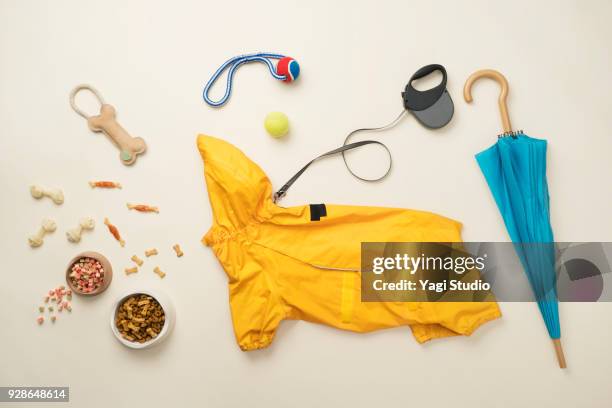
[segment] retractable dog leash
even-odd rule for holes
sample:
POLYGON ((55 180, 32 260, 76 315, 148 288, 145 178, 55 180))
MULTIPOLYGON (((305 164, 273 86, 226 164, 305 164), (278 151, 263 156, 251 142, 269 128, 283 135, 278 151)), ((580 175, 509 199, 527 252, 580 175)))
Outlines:
POLYGON ((451 121, 454 111, 454 107, 452 99, 446 88, 447 80, 447 73, 445 68, 437 63, 421 67, 410 79, 402 93, 403 105, 403 110, 392 122, 380 127, 355 129, 347 135, 342 146, 317 156, 303 167, 293 176, 272 196, 275 204, 286 195, 288 190, 301 175, 317 160, 337 154, 341 154, 347 169, 353 176, 360 180, 370 182, 383 180, 390 172, 392 167, 392 156, 390 150, 384 143, 373 140, 368 140, 351 143, 348 142, 354 135, 360 132, 378 132, 390 129, 397 125, 408 111, 424 126, 431 129, 441 128, 451 121), (378 145, 385 149, 389 157, 388 168, 382 176, 375 178, 368 178, 358 175, 350 166, 345 155, 347 151, 366 145, 378 145), (426 76, 436 71, 442 72, 443 79, 436 87, 423 91, 416 90, 411 83, 416 80, 426 76))
POLYGON ((203 98, 208 105, 215 107, 219 107, 224 105, 228 100, 231 94, 233 79, 235 72, 241 65, 252 62, 262 62, 266 64, 272 76, 276 79, 286 82, 291 82, 299 77, 300 69, 299 64, 292 58, 284 55, 273 53, 262 52, 258 53, 240 55, 232 58, 223 63, 212 76, 204 88, 203 93, 203 98), (229 70, 227 75, 225 95, 217 101, 212 100, 209 96, 210 89, 227 68, 229 70), (275 67, 272 60, 279 60, 275 67))

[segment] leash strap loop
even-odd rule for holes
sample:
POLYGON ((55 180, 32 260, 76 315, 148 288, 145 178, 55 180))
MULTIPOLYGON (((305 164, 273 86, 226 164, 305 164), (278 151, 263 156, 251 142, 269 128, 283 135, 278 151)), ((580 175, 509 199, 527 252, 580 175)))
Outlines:
POLYGON ((307 169, 311 165, 316 161, 322 158, 341 153, 345 164, 348 171, 357 179, 368 182, 373 182, 382 180, 390 173, 392 166, 392 156, 390 150, 384 143, 373 140, 368 140, 351 143, 348 142, 352 136, 359 132, 377 132, 386 130, 395 126, 403 117, 406 113, 406 110, 402 110, 402 112, 390 123, 381 127, 356 129, 349 133, 345 139, 343 146, 320 155, 313 159, 302 168, 281 187, 273 196, 274 203, 276 203, 285 196, 288 190, 292 185, 307 169), (389 159, 388 166, 385 172, 382 176, 375 178, 368 178, 360 176, 352 170, 345 155, 346 151, 361 147, 366 145, 378 145, 385 149, 389 159))
MULTIPOLYGON (((373 144, 381 146, 387 151, 389 158, 389 165, 384 175, 376 179, 366 179, 358 177, 359 178, 366 181, 376 181, 385 177, 390 172, 391 166, 391 153, 387 146, 381 142, 372 140, 365 140, 344 145, 318 156, 312 160, 303 167, 292 177, 274 194, 273 199, 274 203, 276 203, 285 196, 288 190, 292 185, 308 168, 311 165, 316 161, 322 158, 345 152, 349 150, 361 147, 361 146, 373 144)), ((355 174, 351 171, 353 175, 355 174)))

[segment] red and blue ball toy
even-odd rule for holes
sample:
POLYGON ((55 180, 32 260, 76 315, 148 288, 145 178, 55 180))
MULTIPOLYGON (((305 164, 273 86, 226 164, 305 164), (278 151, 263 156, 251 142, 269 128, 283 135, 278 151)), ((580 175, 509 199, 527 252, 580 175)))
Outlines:
POLYGON ((297 61, 291 57, 286 56, 280 59, 277 64, 276 69, 277 74, 285 77, 284 82, 291 82, 297 79, 300 73, 300 67, 297 61))

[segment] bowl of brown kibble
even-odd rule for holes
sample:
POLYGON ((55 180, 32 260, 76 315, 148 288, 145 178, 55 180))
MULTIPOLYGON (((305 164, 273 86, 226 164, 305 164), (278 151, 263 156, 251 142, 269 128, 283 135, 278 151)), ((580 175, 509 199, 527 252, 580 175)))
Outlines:
POLYGON ((174 325, 175 315, 174 308, 168 297, 160 292, 149 290, 127 292, 119 297, 113 306, 111 318, 111 328, 116 338, 127 347, 135 349, 145 349, 157 344, 164 340, 170 333, 174 325))

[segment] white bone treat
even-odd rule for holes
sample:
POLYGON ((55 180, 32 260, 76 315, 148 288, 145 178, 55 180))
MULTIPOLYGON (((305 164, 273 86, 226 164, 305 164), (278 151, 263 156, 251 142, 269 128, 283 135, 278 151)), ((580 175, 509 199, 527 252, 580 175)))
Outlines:
POLYGON ((80 221, 77 227, 66 232, 67 239, 71 242, 76 243, 80 242, 81 238, 82 232, 86 230, 93 230, 95 226, 95 222, 93 218, 84 218, 80 220, 80 221))
POLYGON ((51 233, 55 231, 57 226, 54 220, 48 219, 44 219, 39 230, 36 234, 29 237, 28 241, 31 247, 35 248, 40 246, 44 243, 43 239, 46 234, 51 233))
POLYGON ((41 187, 33 184, 30 188, 31 195, 36 199, 40 199, 44 197, 50 198, 55 204, 60 205, 64 202, 64 196, 62 190, 58 189, 52 189, 46 190, 41 187))

